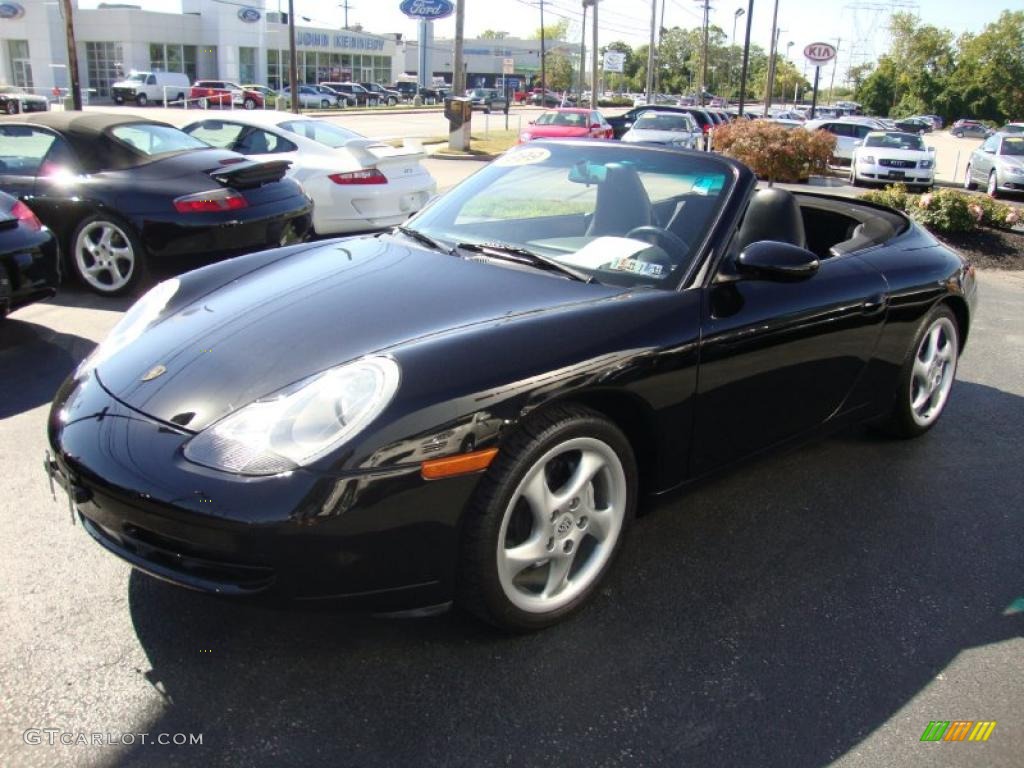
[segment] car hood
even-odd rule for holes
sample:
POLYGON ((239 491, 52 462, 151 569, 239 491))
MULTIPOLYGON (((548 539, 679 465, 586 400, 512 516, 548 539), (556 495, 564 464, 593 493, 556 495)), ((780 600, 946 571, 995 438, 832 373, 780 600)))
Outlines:
POLYGON ((580 137, 588 135, 589 131, 587 127, 583 126, 541 125, 532 125, 523 130, 536 138, 555 138, 580 137))
POLYGON ((490 323, 506 323, 517 316, 559 311, 618 296, 625 289, 568 280, 546 273, 464 259, 423 249, 393 235, 340 240, 296 252, 276 260, 254 253, 252 270, 230 275, 226 284, 196 293, 204 278, 202 272, 184 276, 178 300, 172 299, 162 318, 139 338, 98 366, 97 375, 105 388, 125 404, 152 417, 198 431, 252 401, 323 370, 357 358, 436 335, 490 323))

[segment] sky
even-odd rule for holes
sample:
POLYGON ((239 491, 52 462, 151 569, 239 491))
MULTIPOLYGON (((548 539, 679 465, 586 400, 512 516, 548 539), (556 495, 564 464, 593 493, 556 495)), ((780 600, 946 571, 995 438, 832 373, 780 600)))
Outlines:
MULTIPOLYGON (((876 9, 883 6, 905 6, 917 12, 924 21, 959 32, 977 32, 988 23, 996 20, 1002 10, 1024 5, 1023 0, 778 0, 778 26, 780 30, 780 50, 803 68, 803 48, 811 42, 839 43, 839 81, 850 64, 874 60, 886 47, 885 13, 876 9)), ((466 0, 466 36, 472 37, 487 29, 506 31, 515 36, 528 37, 540 26, 539 0, 466 0)), ((619 39, 638 46, 649 39, 652 0, 601 0, 599 15, 601 45, 619 39)), ((401 32, 407 39, 415 39, 418 25, 398 11, 399 0, 349 0, 349 25, 360 23, 368 33, 401 32)), ((665 27, 701 25, 703 0, 657 0, 659 18, 663 3, 665 27)), ((296 17, 308 17, 313 24, 343 25, 342 0, 295 0, 296 17)), ((570 21, 570 41, 579 41, 581 10, 580 0, 544 0, 547 24, 565 17, 570 21)), ((754 0, 751 36, 752 42, 769 47, 774 0, 754 0)), ((735 11, 739 8, 747 9, 749 0, 712 0, 710 19, 731 38, 735 11)), ((123 0, 151 10, 180 11, 179 0, 123 0)), ((454 18, 435 23, 435 38, 447 38, 454 35, 454 18)), ((744 14, 735 26, 737 44, 742 44, 746 20, 744 14)), ((278 3, 287 10, 287 0, 267 0, 267 9, 275 10, 278 3)), ((95 7, 99 0, 79 0, 80 7, 95 7)), ((246 0, 220 0, 244 6, 246 0)), ((588 17, 588 43, 591 35, 588 17)))

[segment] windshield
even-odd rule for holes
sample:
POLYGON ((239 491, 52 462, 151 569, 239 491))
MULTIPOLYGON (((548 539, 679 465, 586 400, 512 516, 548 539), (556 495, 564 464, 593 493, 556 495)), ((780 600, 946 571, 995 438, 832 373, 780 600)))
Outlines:
POLYGON ((592 277, 599 282, 620 285, 648 285, 674 289, 699 250, 733 182, 731 167, 713 156, 695 157, 618 144, 582 146, 549 143, 523 145, 506 153, 409 221, 407 226, 447 246, 463 243, 489 244, 528 250, 592 277))
POLYGON ((560 126, 583 127, 586 123, 584 114, 576 112, 562 112, 551 111, 541 114, 536 121, 536 125, 555 125, 560 126))
POLYGON ((874 147, 911 150, 924 150, 925 146, 923 141, 919 136, 907 134, 893 133, 885 134, 871 134, 865 140, 865 147, 874 147))
POLYGON ((1024 137, 1008 137, 1003 140, 999 155, 1024 156, 1024 137))
POLYGON ((128 82, 145 82, 149 73, 133 72, 124 79, 128 82))
POLYGON ((115 127, 110 130, 110 134, 119 141, 128 145, 138 152, 151 157, 166 154, 188 150, 210 148, 207 144, 172 126, 156 124, 133 123, 115 127))
POLYGON ((333 124, 317 120, 292 120, 280 124, 281 128, 332 148, 339 148, 352 139, 363 138, 360 134, 354 132, 333 124))
POLYGON ((681 115, 657 115, 645 114, 640 116, 634 124, 634 129, 639 130, 672 131, 670 132, 687 132, 690 130, 689 123, 685 117, 681 115))

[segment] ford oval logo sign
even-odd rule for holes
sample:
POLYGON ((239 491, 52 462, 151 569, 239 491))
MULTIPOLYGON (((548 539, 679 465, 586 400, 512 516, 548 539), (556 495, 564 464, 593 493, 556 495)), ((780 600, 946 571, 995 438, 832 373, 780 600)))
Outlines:
POLYGON ((25 10, 23 6, 18 3, 10 2, 2 2, 0 5, 0 19, 7 20, 11 20, 18 19, 24 16, 25 10))
POLYGON ((260 12, 257 9, 249 7, 239 9, 237 16, 245 23, 254 23, 260 20, 261 16, 260 12))
POLYGON ((834 59, 837 52, 835 47, 828 43, 819 42, 817 43, 812 43, 805 47, 804 54, 808 61, 814 65, 822 65, 834 59))
POLYGON ((449 0, 404 0, 400 5, 400 10, 408 17, 430 21, 442 19, 451 15, 454 10, 454 4, 449 0))

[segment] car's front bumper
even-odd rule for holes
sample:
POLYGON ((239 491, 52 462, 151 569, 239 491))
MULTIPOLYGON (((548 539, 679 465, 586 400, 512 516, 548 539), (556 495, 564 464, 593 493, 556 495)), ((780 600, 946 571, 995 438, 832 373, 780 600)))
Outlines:
POLYGON ((51 410, 48 427, 52 458, 46 459, 50 477, 67 490, 74 515, 100 544, 137 568, 159 578, 197 590, 234 596, 263 595, 305 599, 332 598, 377 611, 402 611, 438 605, 451 601, 458 550, 458 527, 462 512, 479 479, 475 474, 436 482, 422 479, 418 464, 380 471, 327 475, 303 470, 272 477, 242 477, 207 469, 187 462, 181 453, 190 433, 137 412, 117 401, 92 374, 83 382, 68 381, 60 388, 51 410))
POLYGON ((1024 173, 1014 174, 1003 170, 997 174, 999 184, 998 185, 999 190, 1009 192, 1024 192, 1024 173))
POLYGON ((886 166, 876 163, 866 163, 858 159, 855 166, 856 175, 861 181, 884 183, 888 184, 901 183, 919 185, 932 185, 934 181, 934 168, 897 168, 886 166))
POLYGON ((0 254, 0 313, 13 310, 33 302, 54 296, 61 279, 59 251, 57 240, 48 229, 33 233, 24 243, 0 254))

